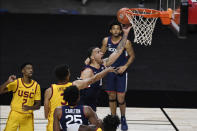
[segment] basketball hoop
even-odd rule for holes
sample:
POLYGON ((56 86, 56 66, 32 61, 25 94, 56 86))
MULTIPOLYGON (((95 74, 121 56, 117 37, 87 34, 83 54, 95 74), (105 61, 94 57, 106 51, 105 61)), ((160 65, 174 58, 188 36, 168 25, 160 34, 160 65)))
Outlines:
POLYGON ((160 11, 152 9, 138 8, 132 8, 127 10, 126 11, 126 15, 130 23, 131 23, 134 30, 135 38, 134 37, 134 42, 139 43, 142 45, 151 45, 152 39, 152 34, 154 30, 157 19, 160 18, 162 22, 163 25, 169 25, 171 22, 171 18, 172 10, 170 9, 167 10, 169 11, 160 11))

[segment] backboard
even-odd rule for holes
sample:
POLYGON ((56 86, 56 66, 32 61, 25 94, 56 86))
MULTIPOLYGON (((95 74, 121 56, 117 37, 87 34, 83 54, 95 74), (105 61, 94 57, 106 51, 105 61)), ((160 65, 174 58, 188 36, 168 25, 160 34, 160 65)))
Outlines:
POLYGON ((197 0, 158 0, 157 3, 157 10, 163 11, 169 9, 167 8, 171 8, 173 10, 172 14, 171 25, 172 29, 176 32, 179 38, 186 38, 188 30, 188 25, 197 25, 197 0))

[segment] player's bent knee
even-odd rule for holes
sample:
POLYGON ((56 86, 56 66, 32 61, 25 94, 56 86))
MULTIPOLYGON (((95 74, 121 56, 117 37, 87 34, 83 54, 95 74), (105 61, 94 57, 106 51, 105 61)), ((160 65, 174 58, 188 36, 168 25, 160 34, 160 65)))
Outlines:
POLYGON ((116 102, 116 99, 109 99, 110 104, 112 102, 116 102))
POLYGON ((121 102, 119 102, 119 105, 124 105, 125 103, 125 101, 121 102))
POLYGON ((109 99, 116 99, 116 95, 109 95, 109 99))

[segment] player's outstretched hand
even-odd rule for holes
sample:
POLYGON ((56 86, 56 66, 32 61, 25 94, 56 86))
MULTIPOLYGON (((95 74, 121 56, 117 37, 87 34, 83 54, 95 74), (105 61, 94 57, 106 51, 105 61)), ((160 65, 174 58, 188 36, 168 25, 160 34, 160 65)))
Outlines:
POLYGON ((128 68, 125 66, 121 66, 116 68, 117 69, 117 73, 120 74, 122 74, 124 72, 126 72, 124 71, 128 68))
POLYGON ((132 28, 131 24, 123 25, 122 23, 121 27, 122 25, 122 29, 125 35, 126 33, 128 35, 131 28, 132 28))
POLYGON ((110 72, 119 73, 117 72, 118 70, 118 69, 114 67, 107 67, 107 70, 110 72))
POLYGON ((9 75, 8 81, 9 83, 14 81, 16 78, 16 76, 15 75, 11 75, 10 77, 9 75))

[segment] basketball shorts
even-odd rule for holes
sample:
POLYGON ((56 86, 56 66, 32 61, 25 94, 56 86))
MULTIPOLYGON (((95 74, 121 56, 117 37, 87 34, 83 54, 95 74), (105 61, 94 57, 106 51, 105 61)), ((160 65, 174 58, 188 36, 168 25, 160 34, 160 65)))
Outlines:
POLYGON ((69 128, 68 126, 67 131, 78 131, 80 127, 81 124, 75 123, 73 124, 69 124, 69 128))
POLYGON ((47 127, 47 131, 53 131, 53 120, 49 120, 48 118, 48 123, 46 129, 47 127))
POLYGON ((10 113, 7 121, 6 126, 4 131, 17 131, 18 128, 19 130, 20 131, 34 131, 34 122, 33 113, 31 114, 27 114, 21 113, 14 111, 10 111, 10 113))
POLYGON ((112 92, 114 91, 118 93, 123 93, 127 91, 127 83, 128 73, 126 72, 122 74, 108 73, 106 79, 106 87, 105 91, 108 92, 112 92))
POLYGON ((97 97, 101 89, 101 87, 91 87, 84 89, 80 91, 80 100, 79 104, 82 105, 87 105, 91 107, 94 111, 96 111, 97 101, 97 97))

